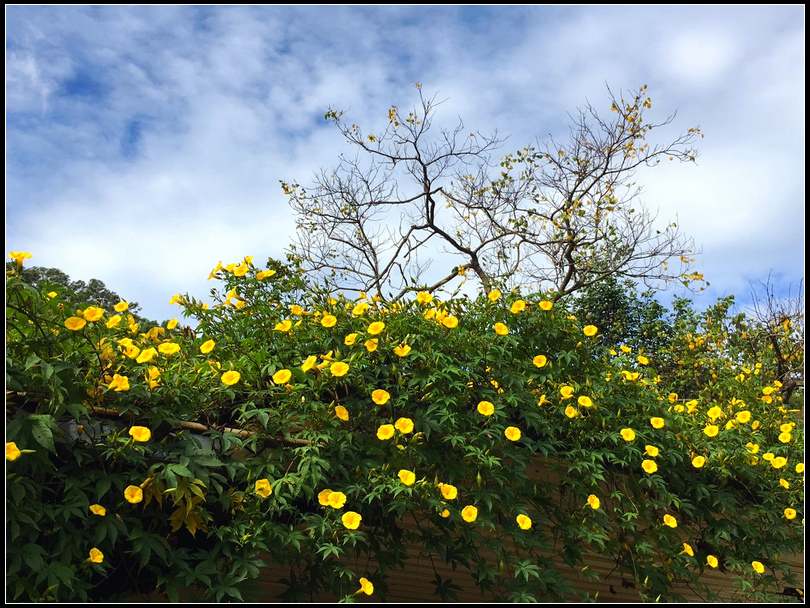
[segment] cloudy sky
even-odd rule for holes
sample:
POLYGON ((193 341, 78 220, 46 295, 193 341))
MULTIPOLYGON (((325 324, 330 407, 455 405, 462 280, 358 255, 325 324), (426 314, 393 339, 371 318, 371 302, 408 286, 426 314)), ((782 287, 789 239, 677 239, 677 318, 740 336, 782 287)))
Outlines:
POLYGON ((350 121, 376 128, 383 124, 389 106, 409 107, 417 101, 413 83, 445 100, 435 121, 452 127, 460 116, 468 127, 509 136, 504 153, 566 131, 570 113, 588 101, 601 108, 607 100, 606 87, 629 90, 647 83, 655 120, 677 110, 676 128, 702 127, 698 165, 674 163, 637 174, 647 204, 663 222, 676 219, 702 250, 695 267, 713 284, 704 300, 732 294, 746 298, 750 283, 770 278, 780 292, 804 278, 804 6, 710 7, 163 7, 9 6, 6 10, 6 249, 32 252, 30 264, 60 268, 74 279, 98 278, 127 299, 141 302, 145 316, 161 320, 178 314, 167 302, 178 291, 205 298, 212 285, 205 280, 218 261, 235 262, 250 254, 258 261, 283 256, 295 225, 278 180, 308 182, 317 168, 333 166, 344 146, 339 133, 322 118, 327 106, 345 110, 350 121))

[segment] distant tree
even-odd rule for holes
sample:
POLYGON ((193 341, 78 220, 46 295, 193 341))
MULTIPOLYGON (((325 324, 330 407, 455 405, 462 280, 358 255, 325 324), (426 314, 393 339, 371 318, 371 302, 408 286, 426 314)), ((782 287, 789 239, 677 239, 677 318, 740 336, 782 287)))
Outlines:
POLYGON ((603 118, 589 103, 573 117, 569 142, 532 145, 494 161, 492 155, 503 140, 470 131, 461 122, 452 130, 432 128, 437 99, 425 97, 418 83, 419 105, 406 114, 393 105, 388 112, 388 125, 381 134, 365 134, 358 125, 345 126, 342 112, 329 109, 325 115, 357 151, 355 158, 342 155, 336 168, 319 172, 312 188, 281 182, 297 217, 298 231, 293 249, 302 256, 306 271, 328 274, 331 285, 343 290, 379 292, 384 298, 396 300, 418 287, 433 290, 446 287, 459 277, 471 272, 487 293, 497 286, 541 286, 560 295, 570 294, 609 277, 640 279, 647 282, 702 281, 702 275, 688 272, 694 243, 673 223, 656 227, 656 216, 637 200, 640 190, 633 179, 638 168, 656 165, 662 160, 694 161, 697 153, 692 144, 702 135, 696 127, 666 143, 650 144, 647 136, 674 119, 674 114, 660 123, 644 123, 644 113, 652 106, 644 86, 626 96, 608 91, 612 118, 603 118), (447 255, 445 265, 428 283, 429 258, 438 251, 447 255))

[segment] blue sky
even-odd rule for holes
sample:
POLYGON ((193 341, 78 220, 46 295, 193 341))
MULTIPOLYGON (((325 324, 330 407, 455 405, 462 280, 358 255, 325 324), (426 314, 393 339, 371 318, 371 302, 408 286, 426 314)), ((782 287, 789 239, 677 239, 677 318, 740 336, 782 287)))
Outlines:
POLYGON ((804 6, 583 7, 165 7, 11 6, 6 9, 6 249, 33 253, 29 264, 61 268, 74 279, 98 278, 127 299, 141 302, 145 316, 161 320, 178 314, 167 302, 178 291, 205 298, 212 285, 205 280, 216 263, 283 256, 295 225, 278 180, 308 182, 317 169, 334 165, 344 146, 339 133, 322 119, 327 106, 346 110, 348 119, 371 131, 384 123, 389 106, 409 107, 417 101, 413 83, 447 101, 439 109, 435 123, 453 127, 460 116, 473 129, 508 136, 503 153, 568 132, 568 114, 588 101, 607 110, 605 84, 616 90, 647 85, 657 120, 677 109, 676 130, 700 125, 705 135, 697 165, 672 164, 637 174, 646 205, 659 213, 662 224, 675 219, 702 250, 695 267, 713 284, 702 301, 724 295, 748 296, 750 284, 770 277, 780 291, 804 278, 804 6))

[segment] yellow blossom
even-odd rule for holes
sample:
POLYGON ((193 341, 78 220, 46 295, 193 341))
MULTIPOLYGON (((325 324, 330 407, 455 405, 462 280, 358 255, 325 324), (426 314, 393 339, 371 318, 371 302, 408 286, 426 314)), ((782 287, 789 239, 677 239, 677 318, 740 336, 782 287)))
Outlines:
POLYGON ((590 337, 594 336, 598 332, 598 328, 592 325, 588 325, 583 328, 583 332, 586 336, 590 337))
POLYGON ((780 478, 780 486, 781 486, 786 489, 789 489, 790 485, 790 483, 786 480, 782 478, 780 478))
POLYGON ((17 446, 15 442, 6 442, 6 460, 10 461, 14 461, 21 456, 21 452, 17 446))
POLYGON ((593 407, 594 404, 590 397, 584 396, 580 396, 578 399, 578 404, 582 407, 593 407))
POLYGON ((550 403, 545 394, 543 394, 538 402, 537 406, 541 406, 547 403, 550 403))
POLYGON ((302 371, 306 372, 314 367, 317 361, 317 357, 314 355, 309 355, 301 367, 302 371))
POLYGON ((347 409, 343 406, 339 405, 335 407, 335 413, 336 417, 343 421, 348 421, 349 415, 347 409))
POLYGON ((649 363, 649 359, 645 356, 639 355, 637 359, 640 365, 648 365, 649 363))
POLYGON ((362 520, 362 516, 354 511, 349 511, 344 513, 341 519, 344 526, 348 529, 353 530, 359 528, 362 520))
POLYGON ((382 389, 377 389, 372 392, 372 400, 378 405, 383 405, 388 402, 390 398, 390 394, 386 390, 382 389))
POLYGON ((273 382, 278 385, 286 384, 291 378, 292 374, 290 370, 285 368, 277 371, 272 377, 273 382))
POLYGON ((114 315, 108 320, 106 324, 105 324, 108 329, 112 329, 121 324, 122 318, 120 315, 114 315))
POLYGON ((329 367, 332 376, 337 377, 341 377, 345 375, 349 370, 349 365, 343 362, 335 362, 329 367))
POLYGON ((508 328, 505 324, 501 323, 497 323, 494 325, 494 329, 497 335, 506 335, 510 332, 508 328))
POLYGON ((120 313, 126 311, 128 308, 128 303, 124 301, 121 301, 114 306, 115 311, 120 313))
POLYGON ((259 280, 264 280, 265 278, 269 278, 275 275, 277 271, 273 270, 264 270, 257 273, 256 274, 256 279, 259 280))
POLYGON ((128 377, 119 375, 120 374, 114 374, 112 381, 108 385, 108 390, 112 390, 116 392, 124 392, 129 390, 130 388, 128 377))
POLYGON ((775 468, 781 468, 785 466, 787 462, 787 458, 780 456, 774 458, 771 462, 772 467, 775 468))
POLYGON ((654 461, 650 460, 642 460, 642 466, 643 470, 648 474, 654 474, 658 469, 658 465, 654 461))
POLYGON ((407 343, 403 343, 393 349, 395 354, 401 357, 407 356, 411 351, 411 347, 407 343))
POLYGON ((378 346, 378 339, 374 338, 375 339, 369 339, 365 341, 364 345, 368 352, 373 352, 377 350, 378 346))
POLYGON ((335 509, 340 509, 345 505, 347 498, 345 494, 341 492, 330 492, 327 498, 327 505, 335 509))
POLYGON ((395 430, 394 425, 390 424, 384 424, 379 427, 377 433, 377 437, 381 440, 387 440, 393 437, 395 430))
POLYGON ((791 441, 792 437, 791 433, 787 432, 783 432, 778 436, 778 440, 782 443, 788 443, 791 441))
POLYGON ((330 328, 336 326, 337 320, 335 316, 327 314, 322 317, 321 321, 321 325, 326 328, 330 328))
POLYGON ((416 476, 412 471, 402 469, 398 472, 398 476, 402 483, 407 486, 411 486, 415 482, 416 476))
POLYGON ((521 431, 516 427, 510 426, 506 428, 504 433, 507 439, 514 442, 518 441, 521 437, 521 431))
POLYGON ((450 484, 440 483, 438 485, 443 497, 447 500, 454 500, 457 496, 458 492, 456 487, 450 484))
POLYGON ((634 440, 636 436, 634 431, 629 428, 625 428, 620 431, 621 436, 625 441, 629 442, 634 440))
POLYGON ((500 297, 501 295, 501 291, 497 289, 494 289, 487 294, 488 299, 492 302, 493 302, 497 301, 500 297))
POLYGON ((433 295, 427 292, 422 291, 418 293, 416 298, 417 302, 424 305, 430 303, 433 299, 433 295))
POLYGON ((668 399, 670 403, 675 403, 678 399, 678 394, 673 392, 668 394, 668 399))
POLYGON ((723 415, 722 410, 719 406, 714 406, 708 410, 707 414, 711 421, 713 422, 719 418, 723 415))
POLYGON ((785 508, 784 513, 785 518, 789 520, 791 520, 795 518, 797 514, 796 510, 792 508, 785 508))
POLYGON ((274 326, 274 330, 284 332, 288 332, 292 327, 292 320, 286 319, 283 321, 278 323, 274 326))
POLYGON ((759 452, 760 446, 751 442, 746 443, 746 447, 751 454, 755 454, 759 452))
POLYGON ((103 562, 104 558, 103 553, 99 549, 94 547, 89 552, 89 561, 93 563, 97 563, 99 564, 103 562))
POLYGON ((645 452, 648 456, 653 457, 657 457, 660 453, 659 449, 655 446, 650 445, 646 445, 645 448, 645 452))
POLYGON ((140 503, 143 499, 143 492, 141 488, 137 486, 131 485, 125 489, 124 494, 126 500, 131 503, 134 504, 140 503))
POLYGON ((413 421, 409 418, 401 417, 396 421, 394 426, 398 430, 403 434, 408 434, 414 431, 414 425, 413 421))
POLYGON ((134 426, 129 429, 128 434, 132 437, 134 441, 139 442, 146 442, 150 440, 151 436, 151 431, 147 427, 141 426, 134 426))
POLYGON ((94 504, 89 506, 89 508, 92 513, 99 516, 106 516, 106 508, 98 504, 94 504))
POLYGON ((204 354, 207 354, 211 352, 215 347, 215 341, 211 339, 203 343, 200 347, 200 352, 204 354))
POLYGON ((345 337, 344 342, 345 345, 350 346, 354 345, 355 342, 358 335, 357 333, 351 333, 345 337))
POLYGON ((544 367, 547 363, 547 357, 544 355, 538 355, 533 358, 533 363, 536 367, 540 368, 544 367))
POLYGON ((760 574, 764 573, 765 569, 763 564, 761 562, 757 561, 752 561, 751 565, 754 570, 755 571, 760 574))
POLYGON ((804 472, 804 464, 802 463, 798 463, 795 467, 795 472, 798 474, 803 474, 804 472))
POLYGON ((539 306, 542 310, 547 311, 551 310, 553 306, 552 302, 548 301, 540 301, 539 306))
POLYGON ((181 349, 180 345, 175 343, 170 342, 166 342, 159 345, 158 349, 163 355, 170 356, 180 351, 181 349))
POLYGON ((587 502, 590 507, 595 510, 599 509, 601 505, 601 501, 600 500, 596 495, 592 494, 588 496, 587 502))
POLYGON ((665 426, 665 422, 663 418, 659 417, 652 417, 650 420, 651 425, 656 429, 660 429, 664 427, 665 426))
POLYGON ((352 312, 352 316, 362 316, 367 312, 369 308, 369 304, 366 302, 361 302, 353 307, 352 312))
POLYGON ((318 501, 321 506, 329 506, 329 497, 333 491, 330 489, 325 489, 318 494, 318 501))
POLYGON ((361 586, 357 593, 363 593, 370 596, 374 593, 374 586, 366 577, 362 577, 358 580, 361 586))
POLYGON ((493 415, 495 410, 494 406, 491 402, 487 401, 480 401, 477 407, 477 410, 480 414, 485 416, 489 416, 493 415))
POLYGON ((719 427, 715 425, 707 425, 704 429, 704 434, 709 437, 714 437, 718 435, 719 431, 719 427))
POLYGON ((707 555, 707 565, 708 565, 712 568, 717 568, 719 563, 717 557, 713 555, 707 555))
POLYGON ((232 370, 224 372, 221 378, 221 382, 227 386, 232 386, 239 382, 241 375, 239 372, 232 370))
POLYGON ((457 328, 458 324, 458 318, 451 316, 449 316, 442 319, 442 325, 449 329, 457 328))
POLYGON ((385 327, 385 322, 378 321, 370 324, 367 330, 370 335, 378 335, 383 331, 385 327))
POLYGON ((90 306, 84 311, 83 316, 86 321, 90 322, 94 322, 100 320, 104 314, 104 310, 98 307, 90 306))
POLYGON ((474 522, 477 518, 478 510, 475 506, 469 505, 462 510, 462 517, 466 522, 470 523, 474 522))
POLYGON ((684 553, 690 556, 690 557, 694 557, 694 552, 692 548, 688 543, 684 542, 683 545, 683 549, 682 553, 684 553))
POLYGON ((529 530, 532 526, 532 520, 527 516, 523 514, 519 514, 516 518, 516 521, 520 529, 525 530, 529 530))
POLYGON ((751 418, 751 414, 749 410, 744 410, 737 413, 735 417, 737 421, 742 424, 745 424, 749 422, 751 418))
POLYGON ((571 418, 575 418, 579 413, 577 409, 573 406, 570 405, 565 408, 564 414, 565 412, 566 417, 571 418))
POLYGON ((151 362, 157 355, 157 349, 149 347, 140 352, 135 361, 140 364, 151 362))
POLYGON ((668 514, 665 514, 663 520, 665 525, 666 525, 672 528, 676 528, 678 524, 676 518, 668 514))
POLYGON ((705 464, 705 457, 698 455, 699 456, 695 456, 692 460, 692 466, 695 468, 700 468, 704 466, 705 464))
POLYGON ((574 392, 574 388, 570 386, 563 386, 560 389, 560 391, 563 401, 572 397, 574 392))
POLYGON ((272 488, 269 480, 265 478, 266 479, 260 479, 255 482, 254 489, 257 494, 263 498, 269 497, 272 493, 272 488))
POLYGON ((78 331, 85 327, 86 321, 79 317, 70 317, 65 320, 64 324, 67 329, 74 331, 78 331))
POLYGON ((524 310, 526 306, 526 302, 522 300, 517 300, 512 303, 509 310, 511 314, 518 314, 524 310))

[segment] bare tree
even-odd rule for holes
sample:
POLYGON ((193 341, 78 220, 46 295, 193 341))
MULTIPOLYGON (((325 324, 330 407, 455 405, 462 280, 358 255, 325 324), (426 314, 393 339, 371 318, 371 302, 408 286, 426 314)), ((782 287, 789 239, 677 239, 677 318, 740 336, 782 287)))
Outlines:
POLYGON ((552 140, 493 160, 493 153, 502 143, 495 134, 488 136, 466 130, 461 121, 453 130, 432 129, 437 100, 419 93, 419 105, 406 115, 395 106, 389 110, 387 127, 381 134, 364 134, 358 125, 345 126, 342 112, 330 110, 326 113, 358 153, 352 158, 342 155, 336 169, 320 172, 309 190, 295 183, 281 183, 297 216, 298 231, 294 248, 308 271, 330 273, 331 284, 337 289, 376 292, 395 301, 411 290, 449 288, 454 279, 472 272, 487 293, 496 286, 541 285, 562 297, 609 276, 689 284, 703 276, 688 272, 693 245, 672 222, 656 230, 656 217, 637 200, 640 192, 633 179, 638 167, 656 165, 662 160, 694 161, 698 153, 690 146, 701 136, 699 128, 690 129, 668 144, 651 145, 646 139, 652 130, 671 123, 674 114, 659 124, 644 124, 644 112, 652 106, 644 85, 628 98, 608 92, 614 117, 603 119, 589 103, 572 118, 569 142, 562 144, 552 140), (426 278, 431 259, 445 263, 428 286, 426 278))

